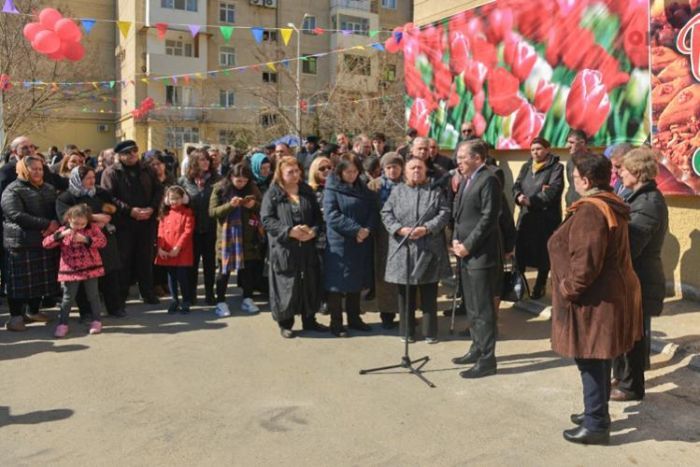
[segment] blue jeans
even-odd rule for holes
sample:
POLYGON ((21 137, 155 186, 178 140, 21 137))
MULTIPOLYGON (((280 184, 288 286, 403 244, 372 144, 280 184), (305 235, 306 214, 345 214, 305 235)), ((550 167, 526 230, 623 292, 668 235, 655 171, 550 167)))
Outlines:
POLYGON ((580 372, 583 385, 584 407, 584 419, 583 426, 592 431, 603 431, 609 429, 608 421, 609 417, 608 402, 610 394, 610 382, 611 360, 595 359, 584 359, 576 358, 575 361, 580 372))
POLYGON ((173 301, 179 302, 178 284, 182 292, 183 303, 188 305, 192 304, 193 293, 190 278, 191 267, 181 266, 168 266, 167 268, 168 284, 173 301))

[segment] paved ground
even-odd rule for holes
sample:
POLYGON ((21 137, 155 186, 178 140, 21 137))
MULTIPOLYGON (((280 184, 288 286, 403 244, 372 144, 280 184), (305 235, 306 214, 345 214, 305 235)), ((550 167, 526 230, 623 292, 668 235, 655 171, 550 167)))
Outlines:
MULTIPOLYGON (((169 316, 157 307, 134 307, 128 320, 107 320, 104 335, 86 337, 84 328, 73 323, 69 338, 59 341, 51 337, 52 326, 35 325, 23 335, 0 331, 0 451, 3 465, 301 465, 423 466, 441 465, 697 465, 700 449, 700 374, 687 367, 690 354, 654 355, 645 402, 612 405, 613 434, 611 447, 581 447, 564 442, 560 431, 571 427, 568 414, 581 410, 581 389, 576 367, 549 351, 549 323, 522 311, 505 308, 501 311, 498 351, 499 375, 476 381, 463 381, 449 359, 466 351, 466 340, 448 335, 449 318, 440 317, 441 341, 437 346, 419 342, 411 346, 412 356, 431 356, 425 373, 438 387, 430 389, 413 376, 397 372, 360 376, 358 369, 398 362, 403 347, 396 336, 380 332, 376 314, 364 315, 377 331, 343 340, 309 334, 290 341, 281 339, 269 313, 218 319, 208 310, 194 311, 190 316, 169 316)), ((682 339, 700 335, 699 316, 698 307, 684 302, 669 304, 673 311, 659 320, 668 339, 682 339)), ((230 301, 233 308, 240 303, 235 290, 230 301)))

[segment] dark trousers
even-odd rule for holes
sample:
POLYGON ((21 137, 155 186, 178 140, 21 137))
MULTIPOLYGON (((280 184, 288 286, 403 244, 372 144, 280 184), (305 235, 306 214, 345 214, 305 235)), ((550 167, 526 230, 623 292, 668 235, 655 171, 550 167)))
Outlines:
POLYGON ((636 342, 631 350, 619 356, 613 360, 612 365, 614 377, 619 380, 619 384, 617 388, 638 398, 641 399, 645 396, 645 377, 644 373, 649 364, 651 337, 650 333, 651 321, 651 316, 645 314, 644 319, 644 333, 642 339, 636 342))
POLYGON ((462 265, 461 274, 464 300, 472 338, 471 350, 478 350, 481 354, 480 362, 492 366, 496 365, 495 351, 496 337, 496 325, 494 304, 495 290, 497 279, 497 272, 496 268, 476 269, 469 269, 462 265))
POLYGON ((72 306, 77 296, 79 289, 83 290, 91 311, 88 318, 93 321, 101 321, 101 310, 102 306, 99 297, 98 278, 94 278, 81 281, 69 281, 62 284, 63 293, 62 300, 60 307, 59 324, 68 324, 69 316, 72 306))
MULTIPOLYGON (((292 329, 295 322, 295 317, 290 318, 278 321, 278 326, 282 329, 292 329)), ((317 322, 315 316, 310 316, 302 315, 302 326, 305 328, 312 326, 317 322)))
MULTIPOLYGON (((109 314, 116 314, 123 306, 120 291, 119 270, 114 270, 99 278, 98 281, 98 288, 103 297, 105 308, 109 314)), ((89 318, 92 314, 92 309, 86 294, 85 287, 81 284, 77 292, 76 300, 80 313, 80 317, 89 318)))
POLYGON ((416 295, 417 289, 420 293, 421 309, 423 313, 422 330, 425 337, 433 338, 437 337, 437 301, 438 283, 430 283, 428 284, 412 285, 408 287, 408 298, 406 285, 397 285, 398 293, 400 315, 399 330, 400 336, 406 336, 406 327, 408 325, 409 337, 415 338, 416 304, 416 295))
MULTIPOLYGON (((550 268, 547 266, 537 268, 537 274, 535 283, 534 287, 545 287, 548 277, 550 268)), ((523 266, 518 265, 518 268, 523 275, 524 276, 527 268, 523 266)))
POLYGON ((42 299, 41 298, 21 299, 12 298, 8 296, 7 299, 9 309, 11 317, 22 316, 24 312, 24 306, 27 305, 29 309, 29 314, 35 314, 39 312, 40 307, 42 299))
POLYGON ((575 361, 580 372, 583 386, 584 410, 584 419, 583 426, 589 430, 594 431, 601 431, 609 429, 609 416, 608 403, 610 392, 610 382, 611 360, 595 359, 581 359, 577 358, 575 361))
POLYGON ((153 281, 154 287, 161 286, 165 291, 168 287, 167 280, 167 274, 166 270, 164 266, 153 264, 153 281))
POLYGON ((342 313, 343 309, 343 298, 345 298, 345 310, 347 314, 347 320, 349 324, 360 319, 360 308, 361 292, 342 293, 338 292, 333 292, 327 291, 327 308, 330 315, 332 328, 341 328, 343 325, 343 317, 342 313))
MULTIPOLYGON (((244 262, 244 268, 237 271, 238 281, 242 290, 243 298, 252 298, 257 282, 257 278, 264 265, 263 260, 250 260, 244 262)), ((226 291, 230 277, 230 273, 222 273, 220 264, 219 271, 216 277, 216 298, 219 303, 226 301, 226 291)))
POLYGON ((153 238, 154 222, 146 221, 130 222, 125 224, 118 229, 116 234, 122 268, 120 276, 122 301, 126 302, 131 284, 138 282, 140 294, 143 298, 153 296, 152 262, 154 257, 154 246, 151 240, 153 238))
POLYGON ((167 266, 168 284, 171 294, 172 301, 179 302, 178 285, 182 292, 183 303, 188 305, 192 304, 193 297, 192 284, 190 281, 190 267, 186 266, 167 266))
POLYGON ((206 298, 214 295, 214 290, 216 266, 216 231, 211 232, 195 233, 193 237, 193 245, 194 261, 190 273, 190 280, 194 290, 194 298, 197 295, 198 273, 200 258, 202 259, 205 294, 206 298))

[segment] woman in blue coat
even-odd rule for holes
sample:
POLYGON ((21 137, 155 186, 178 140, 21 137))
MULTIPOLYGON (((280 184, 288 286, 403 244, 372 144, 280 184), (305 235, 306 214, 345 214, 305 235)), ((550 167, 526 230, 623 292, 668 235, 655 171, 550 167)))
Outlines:
POLYGON ((344 159, 339 162, 334 171, 327 179, 323 204, 327 233, 327 244, 324 263, 324 283, 328 294, 327 305, 331 320, 331 332, 338 337, 347 337, 347 332, 343 326, 342 303, 344 297, 348 327, 355 330, 370 331, 371 327, 363 322, 360 317, 360 296, 362 289, 372 287, 372 241, 370 237, 376 226, 378 215, 378 204, 375 196, 359 178, 360 171, 358 165, 351 159, 344 159))

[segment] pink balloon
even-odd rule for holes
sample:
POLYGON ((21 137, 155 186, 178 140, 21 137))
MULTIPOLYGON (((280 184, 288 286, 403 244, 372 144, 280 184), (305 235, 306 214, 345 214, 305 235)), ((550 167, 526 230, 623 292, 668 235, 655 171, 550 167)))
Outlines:
POLYGON ((64 41, 61 46, 61 52, 68 60, 76 62, 81 60, 85 54, 85 50, 82 44, 78 42, 70 42, 64 41))
POLYGON ((60 61, 66 58, 60 49, 58 51, 47 55, 48 58, 55 61, 60 61))
POLYGON ((63 18, 62 14, 57 10, 53 8, 44 8, 39 14, 39 20, 42 25, 48 29, 53 29, 56 22, 62 18, 63 18))
POLYGON ((75 42, 79 42, 82 38, 82 33, 76 24, 71 19, 67 18, 62 18, 56 22, 54 26, 54 30, 63 41, 75 42))
POLYGON ((32 41, 32 45, 36 51, 45 54, 50 54, 54 53, 60 49, 61 45, 61 40, 55 32, 47 30, 44 30, 37 33, 33 42, 32 41))
POLYGON ((29 42, 33 41, 37 33, 45 29, 40 23, 32 22, 33 23, 28 23, 24 26, 23 31, 24 36, 29 42))

